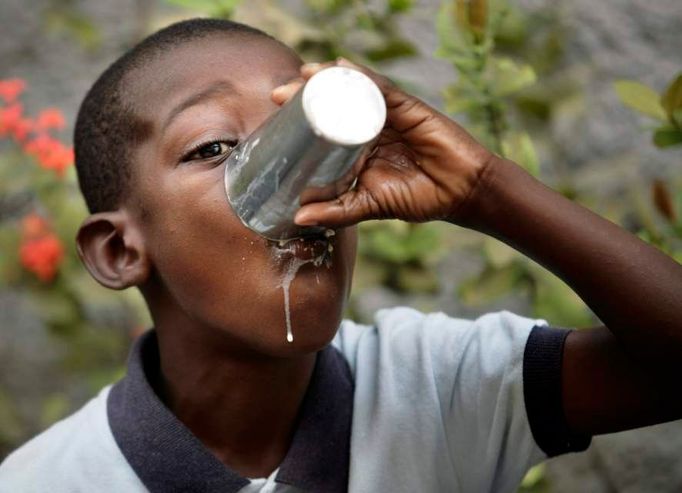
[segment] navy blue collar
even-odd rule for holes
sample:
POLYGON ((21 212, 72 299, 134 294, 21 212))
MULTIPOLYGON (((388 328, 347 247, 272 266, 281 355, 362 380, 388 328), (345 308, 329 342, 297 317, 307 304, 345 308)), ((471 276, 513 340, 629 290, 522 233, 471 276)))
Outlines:
MULTIPOLYGON (((157 337, 155 331, 151 330, 141 336, 133 346, 129 357, 127 375, 113 386, 109 394, 107 406, 108 418, 115 440, 129 464, 151 493, 188 492, 236 492, 250 482, 221 463, 173 414, 156 395, 152 384, 158 377, 160 365, 157 337)), ((278 471, 276 482, 288 484, 304 491, 330 493, 347 492, 353 393, 352 377, 347 362, 338 350, 329 346, 318 353, 315 369, 301 407, 298 422, 290 448, 278 471)))

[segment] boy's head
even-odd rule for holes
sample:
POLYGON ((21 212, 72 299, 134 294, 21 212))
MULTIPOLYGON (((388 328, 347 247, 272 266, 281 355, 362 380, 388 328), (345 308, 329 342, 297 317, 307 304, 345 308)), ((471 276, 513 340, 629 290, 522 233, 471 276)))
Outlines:
MULTIPOLYGON (((156 33, 129 51, 102 74, 86 97, 79 112, 75 132, 76 165, 81 189, 92 214, 84 223, 77 238, 79 252, 88 269, 100 283, 115 290, 137 285, 143 291, 161 338, 166 334, 204 334, 218 343, 238 349, 282 355, 313 351, 327 343, 336 329, 349 288, 355 253, 355 230, 339 231, 330 268, 304 264, 291 286, 291 318, 294 330, 294 344, 286 343, 284 298, 281 283, 295 257, 244 227, 229 207, 223 185, 225 158, 232 147, 258 127, 277 107, 269 96, 275 87, 299 76, 300 60, 294 51, 260 31, 231 21, 199 19, 178 23, 156 33)), ((299 250, 298 256, 311 255, 299 250)))

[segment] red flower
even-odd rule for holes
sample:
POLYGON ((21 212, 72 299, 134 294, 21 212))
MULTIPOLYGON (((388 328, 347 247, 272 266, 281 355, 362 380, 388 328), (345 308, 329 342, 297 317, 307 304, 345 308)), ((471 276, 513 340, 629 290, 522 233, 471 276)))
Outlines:
POLYGON ((21 223, 22 235, 24 239, 33 239, 42 236, 50 231, 49 225, 46 219, 36 213, 32 213, 27 215, 23 218, 21 223))
POLYGON ((51 232, 47 220, 36 214, 31 214, 22 219, 22 241, 20 247, 20 260, 25 269, 34 274, 42 281, 47 282, 53 279, 64 256, 64 250, 60 240, 55 234, 51 232))
POLYGON ((24 145, 24 151, 28 154, 37 156, 42 153, 47 152, 53 146, 55 141, 49 134, 45 133, 41 133, 29 141, 24 145))
POLYGON ((48 108, 41 111, 38 115, 35 121, 35 129, 42 130, 52 128, 60 130, 64 128, 66 124, 62 112, 56 108, 48 108))
POLYGON ((29 154, 33 155, 38 159, 39 165, 45 169, 52 169, 60 176, 62 176, 66 168, 74 163, 74 153, 72 148, 65 145, 58 140, 45 133, 42 133, 25 144, 24 151, 29 154))
POLYGON ((62 245, 60 241, 55 235, 50 233, 44 237, 23 242, 20 247, 20 257, 22 265, 29 271, 33 273, 42 281, 47 282, 53 279, 63 258, 64 253, 62 245))
POLYGON ((0 137, 5 136, 13 132, 16 127, 22 119, 23 111, 23 106, 19 103, 14 103, 9 106, 0 108, 0 137))
POLYGON ((61 111, 56 108, 48 108, 41 111, 35 120, 30 119, 23 116, 23 106, 15 100, 25 87, 25 81, 18 79, 0 80, 0 97, 7 102, 8 106, 0 107, 0 137, 11 136, 17 143, 22 144, 25 152, 36 157, 38 163, 42 168, 52 170, 61 178, 68 166, 72 165, 74 161, 74 154, 73 149, 51 136, 47 131, 51 129, 63 129, 65 125, 65 120, 61 111))
POLYGON ((26 84, 24 80, 15 78, 16 79, 10 79, 0 80, 0 98, 4 99, 8 103, 13 103, 26 87, 26 84))
POLYGON ((22 118, 16 121, 12 129, 12 133, 16 141, 20 142, 24 141, 30 132, 33 131, 34 125, 30 119, 22 118))

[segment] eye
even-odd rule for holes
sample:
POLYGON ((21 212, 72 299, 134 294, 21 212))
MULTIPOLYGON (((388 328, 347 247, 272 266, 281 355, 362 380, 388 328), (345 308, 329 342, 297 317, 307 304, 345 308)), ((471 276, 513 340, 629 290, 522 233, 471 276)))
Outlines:
POLYGON ((183 161, 203 160, 217 157, 228 153, 236 146, 238 142, 233 140, 224 140, 220 141, 213 141, 201 144, 189 152, 183 159, 183 161))

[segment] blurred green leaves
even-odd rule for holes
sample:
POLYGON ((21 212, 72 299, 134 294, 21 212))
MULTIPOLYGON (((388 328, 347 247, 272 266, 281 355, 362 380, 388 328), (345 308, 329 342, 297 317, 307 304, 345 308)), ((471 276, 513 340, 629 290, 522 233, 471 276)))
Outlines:
MULTIPOLYGON (((682 145, 682 73, 676 75, 660 95, 653 89, 636 81, 622 80, 614 83, 615 90, 623 104, 643 115, 655 120, 659 125, 653 129, 652 143, 659 148, 664 149, 682 145)), ((668 184, 659 179, 654 179, 650 186, 650 206, 639 205, 637 213, 641 226, 638 232, 639 237, 657 247, 680 263, 682 263, 682 224, 679 213, 682 209, 682 183, 676 182, 677 192, 672 193, 668 184), (655 216, 651 213, 651 209, 656 212, 655 216)))
POLYGON ((652 138, 653 144, 660 148, 670 147, 682 144, 682 74, 678 74, 671 82, 664 92, 660 95, 650 87, 636 81, 626 80, 616 81, 614 85, 617 94, 625 105, 641 114, 654 119, 662 124, 655 129, 652 138))
POLYGON ((660 148, 671 147, 682 143, 682 130, 676 127, 670 126, 665 126, 655 130, 653 136, 653 143, 660 148))
POLYGON ((669 120, 678 126, 682 125, 682 121, 680 121, 680 116, 682 116, 682 74, 681 72, 670 84, 661 98, 661 103, 665 110, 669 120))
POLYGON ((509 58, 504 57, 502 58, 493 58, 490 63, 490 71, 487 75, 491 82, 494 94, 500 97, 508 96, 518 92, 532 85, 536 82, 536 75, 534 70, 530 65, 518 63, 509 58))
POLYGON ((415 45, 401 31, 397 23, 400 16, 409 12, 413 7, 414 2, 410 0, 388 0, 374 3, 371 7, 367 1, 349 0, 305 0, 309 8, 303 15, 303 20, 322 34, 316 39, 309 39, 295 47, 306 59, 327 60, 342 56, 350 58, 359 63, 370 64, 416 55, 415 45))
POLYGON ((438 288, 438 282, 433 267, 447 252, 443 247, 441 232, 436 224, 412 224, 394 220, 388 221, 370 221, 360 224, 359 249, 361 269, 373 269, 376 281, 400 292, 435 292, 438 288))
POLYGON ((100 47, 102 39, 101 34, 99 30, 88 16, 83 13, 80 7, 72 0, 52 0, 48 5, 43 13, 42 18, 47 31, 55 35, 65 35, 70 37, 77 41, 82 47, 88 50, 93 51, 100 47))
POLYGON ((504 156, 520 165, 534 176, 538 176, 540 171, 540 163, 534 146, 528 133, 522 130, 518 131, 509 131, 502 139, 502 151, 504 156))
POLYGON ((275 0, 252 0, 248 2, 236 0, 165 0, 170 4, 213 17, 228 18, 247 23, 263 29, 292 46, 305 60, 312 61, 330 60, 342 56, 350 58, 359 63, 370 64, 416 55, 415 45, 403 33, 397 23, 400 16, 409 12, 414 6, 414 0, 387 0, 370 5, 367 1, 349 0, 304 0, 301 15, 294 15, 286 3, 275 0))
POLYGON ((435 55, 450 62, 457 73, 457 80, 444 90, 445 108, 450 113, 460 113, 467 117, 475 134, 497 153, 516 160, 527 169, 537 170, 535 151, 528 148, 533 146, 529 135, 517 131, 515 135, 509 135, 509 120, 507 113, 508 98, 533 85, 536 80, 535 70, 529 64, 495 53, 496 37, 509 13, 508 5, 500 0, 451 0, 443 2, 436 19, 436 28, 439 40, 439 46, 435 55))
POLYGON ((194 11, 203 13, 211 17, 216 17, 229 18, 233 15, 236 8, 241 2, 243 0, 166 0, 168 3, 194 11))
POLYGON ((414 0, 388 0, 388 7, 391 12, 398 13, 404 13, 408 11, 412 8, 414 4, 414 0))
POLYGON ((633 109, 643 114, 661 121, 666 121, 666 114, 660 101, 660 96, 652 89, 645 85, 635 81, 626 80, 622 80, 614 83, 615 90, 623 103, 633 109))
POLYGON ((482 307, 490 304, 499 298, 513 291, 518 290, 524 275, 524 269, 516 263, 500 266, 502 267, 487 266, 485 270, 480 274, 467 280, 460 284, 458 291, 458 295, 461 301, 469 306, 476 307, 482 307))
MULTIPOLYGON (((532 34, 530 28, 540 21, 529 18, 504 0, 446 0, 442 4, 435 23, 440 43, 435 56, 448 60, 455 70, 458 79, 444 90, 445 107, 448 112, 463 116, 476 136, 499 154, 519 164, 535 177, 540 175, 540 160, 529 132, 521 124, 519 110, 548 118, 553 96, 542 99, 542 91, 529 91, 536 86, 538 76, 531 60, 544 71, 551 70, 551 63, 558 61, 557 31, 545 22, 542 30, 536 30, 545 37, 535 50, 521 50, 522 56, 512 56, 498 47, 500 43, 517 47, 525 46, 532 34)), ((485 263, 481 272, 461 283, 457 293, 460 301, 469 306, 484 307, 509 294, 525 296, 531 306, 534 316, 549 319, 551 323, 573 327, 582 327, 590 324, 592 317, 584 303, 558 278, 511 248, 492 238, 481 238, 478 249, 485 263)))

